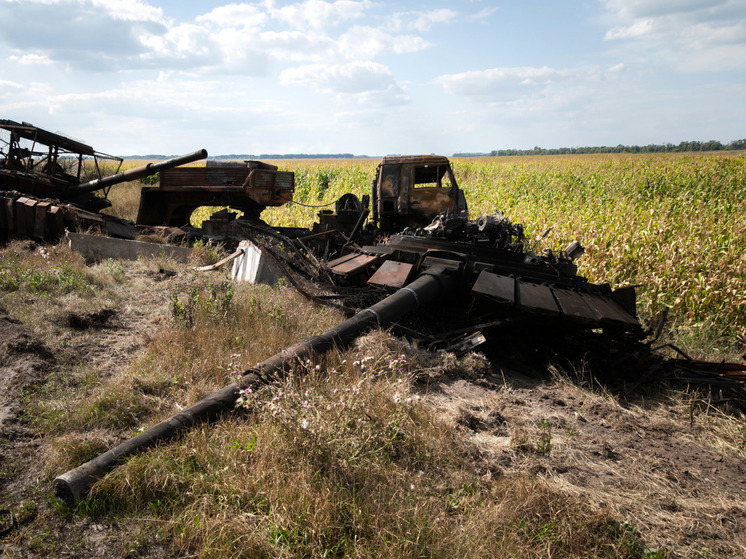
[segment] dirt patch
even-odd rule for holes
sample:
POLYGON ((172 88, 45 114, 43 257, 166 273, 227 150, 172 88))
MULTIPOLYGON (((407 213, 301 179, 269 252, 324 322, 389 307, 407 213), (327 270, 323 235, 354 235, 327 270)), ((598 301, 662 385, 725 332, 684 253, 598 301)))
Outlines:
MULTIPOLYGON (((159 328, 167 301, 161 288, 143 289, 141 283, 138 288, 120 292, 117 309, 103 308, 88 312, 68 311, 63 304, 49 321, 56 326, 58 336, 52 335, 52 343, 43 343, 41 336, 5 310, 0 307, 0 509, 15 510, 16 527, 0 541, 0 556, 40 557, 48 555, 45 540, 65 543, 65 555, 80 557, 102 556, 126 556, 132 543, 124 534, 127 529, 121 524, 112 525, 76 517, 67 520, 50 510, 54 502, 51 496, 51 477, 60 473, 49 471, 50 441, 23 415, 26 401, 52 375, 58 375, 65 383, 72 368, 83 366, 95 373, 95 382, 102 382, 120 375, 140 356, 152 334, 159 328), (24 532, 38 517, 43 517, 49 533, 43 538, 24 532), (19 510, 30 504, 26 514, 19 514, 19 510)), ((85 436, 111 444, 119 441, 109 432, 90 432, 85 436)), ((149 271, 130 271, 129 284, 150 280, 149 271)), ((149 556, 167 556, 153 549, 149 556)))
POLYGON ((611 509, 616 516, 636 527, 650 548, 666 551, 671 556, 698 557, 704 556, 733 557, 746 555, 746 458, 743 454, 715 447, 706 418, 697 417, 691 423, 675 418, 673 409, 647 409, 641 401, 622 401, 604 394, 590 392, 568 382, 530 379, 512 371, 498 377, 478 380, 446 379, 430 387, 429 399, 441 414, 458 425, 472 450, 476 466, 484 479, 518 476, 529 472, 564 493, 575 496, 602 509, 611 509))
POLYGON ((0 308, 0 435, 8 436, 18 429, 17 415, 23 410, 18 398, 25 387, 40 382, 54 362, 52 354, 33 332, 27 328, 19 321, 0 308))
POLYGON ((43 470, 42 445, 41 439, 35 429, 20 420, 23 409, 22 397, 24 390, 41 382, 54 364, 54 359, 49 349, 36 337, 34 333, 0 308, 0 481, 2 481, 2 496, 12 502, 17 502, 29 496, 33 487, 37 484, 43 470))

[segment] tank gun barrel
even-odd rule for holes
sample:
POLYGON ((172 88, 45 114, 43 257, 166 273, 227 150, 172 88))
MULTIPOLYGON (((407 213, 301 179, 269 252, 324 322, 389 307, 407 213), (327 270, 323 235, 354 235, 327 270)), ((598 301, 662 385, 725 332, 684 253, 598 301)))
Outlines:
POLYGON ((72 506, 87 493, 92 485, 127 457, 171 439, 197 422, 214 419, 223 413, 234 408, 243 383, 249 383, 259 375, 268 380, 281 377, 283 370, 291 364, 326 352, 335 347, 344 347, 367 331, 377 326, 385 327, 402 317, 437 300, 455 286, 458 276, 453 268, 438 263, 430 267, 411 283, 324 333, 301 341, 250 369, 243 374, 241 383, 234 383, 212 394, 182 411, 84 464, 63 474, 53 481, 53 489, 56 496, 72 506))
POLYGON ((208 154, 205 148, 197 151, 162 161, 128 169, 120 173, 99 179, 95 179, 72 187, 71 192, 79 194, 93 192, 120 183, 134 180, 154 174, 160 171, 206 158, 208 154))

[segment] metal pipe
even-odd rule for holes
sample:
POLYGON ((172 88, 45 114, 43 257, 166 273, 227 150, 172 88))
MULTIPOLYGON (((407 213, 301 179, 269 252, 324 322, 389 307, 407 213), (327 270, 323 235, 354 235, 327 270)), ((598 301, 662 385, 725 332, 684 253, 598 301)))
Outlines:
POLYGON ((154 174, 159 171, 206 158, 208 155, 207 150, 203 149, 194 152, 159 162, 151 163, 138 167, 128 169, 120 173, 99 179, 94 180, 71 187, 70 193, 87 193, 102 189, 115 184, 135 180, 142 177, 154 174))
POLYGON ((409 313, 432 302, 454 287, 457 276, 449 266, 438 264, 429 268, 408 285, 322 334, 310 337, 280 352, 244 373, 240 382, 229 385, 164 421, 84 464, 59 476, 53 483, 53 494, 71 506, 86 495, 92 485, 120 463, 124 458, 173 438, 197 422, 214 419, 234 407, 242 387, 259 382, 258 374, 266 380, 281 378, 284 371, 292 364, 326 352, 335 347, 342 348, 367 331, 376 327, 385 327, 409 313))

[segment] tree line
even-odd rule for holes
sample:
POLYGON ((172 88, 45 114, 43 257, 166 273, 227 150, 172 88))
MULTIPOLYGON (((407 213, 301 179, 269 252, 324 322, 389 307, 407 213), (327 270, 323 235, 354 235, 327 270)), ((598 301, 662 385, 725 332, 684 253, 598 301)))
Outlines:
MULTIPOLYGON (((678 144, 667 143, 663 144, 652 144, 641 146, 636 145, 598 146, 554 148, 547 149, 536 146, 532 149, 508 149, 494 150, 489 153, 490 156, 548 155, 581 154, 624 153, 655 153, 678 152, 722 151, 737 150, 746 150, 746 139, 741 139, 724 144, 719 141, 713 140, 704 142, 696 141, 683 141, 678 144)), ((467 156, 467 154, 454 154, 454 156, 467 156)))

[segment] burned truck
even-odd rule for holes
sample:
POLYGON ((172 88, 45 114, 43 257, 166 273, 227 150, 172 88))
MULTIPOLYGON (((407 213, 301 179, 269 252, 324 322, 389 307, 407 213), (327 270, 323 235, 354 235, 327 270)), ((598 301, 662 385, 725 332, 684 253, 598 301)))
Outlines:
MULTIPOLYGON (((438 262, 460 273, 460 287, 448 299, 456 301, 455 308, 471 309, 463 318, 463 324, 493 323, 510 318, 511 326, 540 318, 544 324, 557 323, 572 329, 597 329, 625 333, 642 331, 635 313, 635 293, 632 287, 613 290, 607 285, 595 285, 578 275, 574 262, 584 251, 577 241, 559 251, 536 254, 528 250, 523 228, 496 212, 470 220, 464 192, 460 189, 449 160, 441 155, 385 156, 378 165, 369 196, 344 195, 335 203, 335 211, 322 210, 311 229, 272 227, 261 221, 259 213, 266 207, 291 202, 294 185, 291 174, 253 161, 238 167, 175 168, 163 171, 159 188, 144 188, 139 222, 175 226, 184 223, 194 207, 218 201, 245 214, 223 222, 219 229, 211 218, 202 233, 229 244, 249 238, 299 286, 305 279, 309 292, 325 278, 324 292, 352 293, 347 301, 342 295, 338 300, 354 308, 361 289, 380 294, 404 287, 425 270, 424 262, 438 262)), ((450 322, 456 324, 463 312, 451 313, 450 322)))

